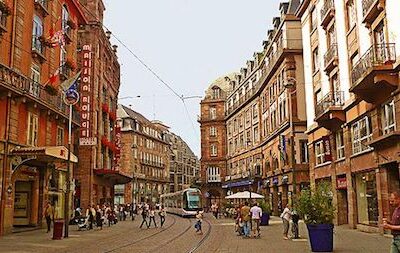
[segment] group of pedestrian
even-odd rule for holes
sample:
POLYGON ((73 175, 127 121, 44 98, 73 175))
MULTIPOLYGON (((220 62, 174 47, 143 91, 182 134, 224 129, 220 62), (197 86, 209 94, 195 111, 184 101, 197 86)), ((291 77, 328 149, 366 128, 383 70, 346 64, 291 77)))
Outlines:
POLYGON ((144 224, 149 230, 149 227, 150 229, 152 222, 157 229, 158 226, 156 221, 156 217, 158 214, 160 221, 160 227, 163 228, 165 221, 166 216, 166 212, 163 205, 157 204, 153 205, 153 204, 146 203, 142 203, 138 205, 138 212, 142 217, 142 222, 140 226, 140 228, 142 228, 144 224))
POLYGON ((248 238, 252 237, 256 238, 261 236, 260 231, 260 222, 262 214, 262 210, 258 203, 253 203, 250 208, 249 202, 246 201, 243 206, 236 206, 236 224, 235 229, 239 236, 241 236, 244 238, 248 238))
POLYGON ((292 221, 292 239, 298 239, 299 237, 299 228, 298 230, 299 215, 295 209, 292 210, 290 204, 287 204, 280 216, 282 220, 283 224, 283 238, 288 241, 289 237, 288 235, 290 226, 290 221, 292 221))

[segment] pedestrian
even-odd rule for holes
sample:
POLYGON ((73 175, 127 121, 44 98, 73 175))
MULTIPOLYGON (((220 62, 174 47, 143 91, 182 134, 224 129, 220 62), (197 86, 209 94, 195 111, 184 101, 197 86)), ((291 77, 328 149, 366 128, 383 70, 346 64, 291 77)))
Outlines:
POLYGON ((149 229, 153 220, 154 224, 154 225, 157 229, 157 225, 155 219, 155 209, 153 205, 150 206, 149 215, 149 222, 148 227, 149 229))
POLYGON ((45 217, 47 225, 47 231, 46 233, 50 232, 51 222, 53 221, 54 223, 54 215, 55 211, 53 207, 50 203, 51 202, 47 202, 44 211, 43 216, 45 217))
POLYGON ((146 228, 147 227, 149 226, 147 222, 147 212, 145 207, 143 206, 141 210, 142 220, 142 222, 140 226, 141 229, 143 225, 146 224, 146 228))
POLYGON ((102 211, 99 205, 97 205, 96 214, 96 226, 102 230, 103 222, 102 211))
POLYGON ((241 208, 239 205, 236 210, 235 227, 235 233, 236 231, 238 236, 242 236, 244 235, 243 230, 243 223, 241 215, 241 208))
POLYGON ((89 229, 93 229, 93 224, 95 219, 96 213, 96 212, 92 206, 90 205, 89 205, 86 211, 86 214, 87 220, 89 224, 89 229))
POLYGON ((131 220, 134 221, 135 220, 136 210, 136 204, 132 203, 130 207, 131 211, 130 209, 131 213, 131 220))
POLYGON ((298 224, 300 216, 299 215, 295 208, 294 206, 291 214, 292 220, 292 229, 293 239, 299 239, 299 229, 298 224))
POLYGON ((195 223, 196 233, 197 233, 201 235, 203 234, 202 229, 202 225, 203 213, 199 211, 197 211, 196 216, 196 225, 195 223))
POLYGON ((244 233, 244 238, 249 238, 250 236, 250 229, 251 223, 250 210, 249 203, 246 201, 244 206, 241 209, 241 213, 243 225, 244 233))
POLYGON ((160 226, 162 229, 164 222, 165 224, 165 219, 166 213, 163 205, 161 205, 159 213, 160 219, 160 226))
POLYGON ((282 213, 281 212, 280 218, 282 218, 283 224, 283 238, 286 240, 290 239, 288 237, 289 226, 291 218, 291 215, 290 204, 287 204, 285 208, 282 213))
POLYGON ((213 202, 211 206, 211 210, 213 214, 216 219, 218 218, 218 207, 216 202, 213 202))
POLYGON ((251 209, 250 210, 252 221, 252 226, 253 236, 256 237, 260 237, 260 221, 262 214, 262 209, 260 208, 258 203, 255 203, 251 209), (257 235, 256 233, 257 231, 257 235))
POLYGON ((391 244, 390 253, 400 253, 400 192, 392 192, 390 196, 389 201, 390 205, 395 208, 392 215, 391 219, 389 221, 386 217, 382 219, 384 229, 390 229, 393 237, 392 243, 391 244))
POLYGON ((109 228, 111 225, 112 223, 113 225, 114 221, 113 212, 110 206, 107 206, 105 211, 107 216, 108 224, 109 228))

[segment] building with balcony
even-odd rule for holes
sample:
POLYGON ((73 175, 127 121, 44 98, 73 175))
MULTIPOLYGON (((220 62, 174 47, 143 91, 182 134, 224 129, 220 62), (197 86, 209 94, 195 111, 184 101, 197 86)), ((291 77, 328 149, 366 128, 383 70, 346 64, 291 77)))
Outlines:
POLYGON ((203 193, 203 204, 206 208, 210 208, 213 202, 217 202, 221 207, 221 201, 223 201, 225 194, 222 188, 226 174, 226 150, 227 152, 226 141, 225 103, 230 86, 229 85, 235 74, 225 76, 221 77, 214 81, 205 92, 205 96, 200 103, 200 108, 201 114, 198 120, 200 124, 201 138, 200 180, 202 195, 203 193))
POLYGON ((337 211, 335 224, 349 224, 350 227, 368 231, 383 232, 380 226, 383 218, 387 218, 390 212, 388 197, 390 192, 399 189, 399 134, 397 130, 400 122, 398 117, 400 108, 399 95, 399 31, 396 27, 400 21, 398 11, 400 3, 394 0, 327 0, 321 1, 303 0, 296 14, 302 21, 303 50, 307 113, 307 129, 310 158, 310 169, 311 183, 313 187, 320 182, 325 181, 331 182, 337 211))
POLYGON ((174 192, 183 190, 195 185, 200 176, 199 175, 200 170, 199 161, 197 157, 190 148, 184 140, 179 136, 175 134, 170 131, 166 132, 166 139, 169 144, 170 154, 170 185, 169 192, 174 192))
POLYGON ((117 46, 110 44, 111 31, 105 31, 102 25, 103 21, 103 13, 105 9, 102 0, 81 1, 85 17, 89 20, 87 25, 79 27, 78 41, 81 54, 80 60, 78 65, 81 69, 80 98, 81 126, 79 140, 79 149, 80 163, 74 175, 76 180, 75 197, 74 202, 76 207, 86 208, 89 204, 101 204, 105 203, 112 204, 114 200, 114 185, 123 184, 131 181, 132 175, 120 170, 120 128, 116 123, 117 100, 120 84, 120 67, 117 55, 117 46))
POLYGON ((121 128, 121 170, 124 174, 132 176, 132 180, 121 187, 124 193, 123 202, 125 203, 158 202, 160 195, 169 192, 170 160, 170 147, 167 138, 168 127, 160 122, 152 122, 139 113, 123 105, 118 105, 117 119, 118 124, 121 128))
MULTIPOLYGON (((81 7, 76 1, 71 0, 59 1, 25 1, 14 6, 15 1, 0 1, 0 10, 0 142, 1 155, 0 164, 0 235, 28 227, 41 227, 45 222, 42 215, 46 202, 53 203, 55 210, 55 219, 64 219, 64 209, 72 210, 71 204, 65 204, 65 190, 67 178, 68 142, 68 133, 69 107, 65 104, 59 85, 63 81, 58 78, 57 72, 65 63, 64 59, 68 59, 72 62, 77 62, 77 41, 73 40, 69 44, 52 46, 48 42, 52 37, 51 30, 59 31, 64 36, 61 21, 55 17, 61 16, 76 26, 85 24, 86 20, 82 13, 81 7)), ((80 118, 76 110, 72 111, 72 141, 76 144, 80 118)), ((74 169, 78 161, 76 145, 74 145, 70 159, 71 163, 70 170, 74 169)), ((78 33, 76 29, 71 29, 71 36, 76 38, 78 33)), ((71 74, 78 70, 74 69, 71 74)))

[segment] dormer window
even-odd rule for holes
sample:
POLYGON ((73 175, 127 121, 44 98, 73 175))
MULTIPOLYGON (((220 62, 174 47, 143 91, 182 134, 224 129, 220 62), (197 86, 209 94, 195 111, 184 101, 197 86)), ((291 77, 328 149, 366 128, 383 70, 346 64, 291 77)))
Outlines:
POLYGON ((221 96, 221 92, 220 88, 216 87, 215 86, 212 90, 212 98, 215 99, 219 99, 221 96))

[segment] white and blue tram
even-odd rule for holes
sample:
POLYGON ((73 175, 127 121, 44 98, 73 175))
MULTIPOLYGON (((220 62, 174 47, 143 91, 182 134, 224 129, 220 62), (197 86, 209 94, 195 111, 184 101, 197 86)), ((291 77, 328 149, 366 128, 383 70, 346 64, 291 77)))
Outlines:
POLYGON ((189 188, 184 190, 173 193, 164 194, 160 196, 161 203, 164 205, 165 210, 169 213, 176 214, 185 217, 193 217, 196 215, 197 211, 202 210, 201 191, 195 188, 189 188))

